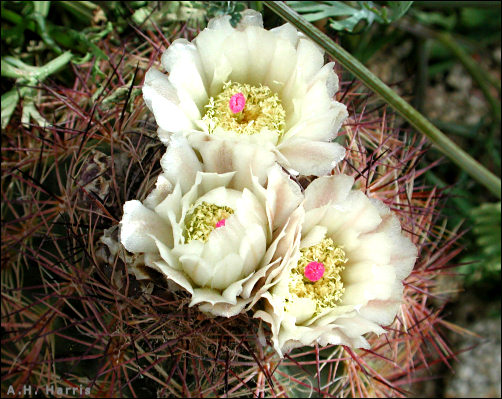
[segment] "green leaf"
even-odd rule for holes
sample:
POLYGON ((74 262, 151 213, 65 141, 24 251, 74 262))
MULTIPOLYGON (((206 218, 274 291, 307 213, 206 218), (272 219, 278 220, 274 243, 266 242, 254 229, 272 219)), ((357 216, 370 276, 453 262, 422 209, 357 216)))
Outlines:
POLYGON ((20 60, 14 57, 10 56, 6 56, 1 58, 1 76, 18 79, 22 79, 29 80, 36 77, 37 72, 37 68, 26 64, 20 60))
POLYGON ((362 21, 365 20, 369 26, 372 24, 377 15, 369 10, 360 9, 362 10, 357 10, 349 17, 345 19, 341 20, 331 20, 330 26, 335 30, 340 31, 344 31, 353 32, 355 27, 362 21))
POLYGON ((86 36, 85 32, 81 32, 71 29, 55 26, 51 27, 51 33, 55 40, 64 46, 72 48, 78 51, 78 45, 83 46, 80 50, 84 49, 88 52, 91 52, 95 56, 100 59, 107 59, 106 54, 94 43, 86 36))
POLYGON ((24 32, 26 28, 22 25, 18 25, 14 27, 2 30, 2 40, 8 47, 13 48, 18 48, 23 46, 25 38, 24 32))
POLYGON ((212 2, 206 2, 211 4, 208 8, 207 16, 210 17, 225 15, 230 15, 231 17, 230 22, 234 27, 238 24, 242 17, 241 12, 247 7, 243 2, 217 1, 212 2))
POLYGON ((49 10, 51 1, 33 1, 34 5, 34 12, 39 14, 44 18, 46 18, 48 15, 49 10))
POLYGON ((134 23, 138 25, 143 25, 147 19, 151 17, 152 13, 152 9, 151 9, 147 7, 143 7, 143 8, 138 9, 132 14, 131 18, 134 23))
POLYGON ((487 28, 492 28, 489 30, 497 30, 500 34, 500 11, 497 13, 492 10, 488 9, 483 9, 470 7, 460 8, 460 21, 462 25, 471 29, 479 29, 482 31, 486 31, 487 28))
MULTIPOLYGON (((16 106, 19 100, 19 94, 16 88, 15 88, 1 95, 1 129, 5 129, 16 106)), ((3 71, 3 65, 2 67, 2 73, 3 71)))
POLYGON ((326 18, 341 17, 347 17, 343 19, 330 19, 330 26, 337 31, 344 31, 353 32, 355 27, 362 21, 366 21, 369 27, 375 21, 382 23, 388 24, 401 17, 407 12, 413 2, 412 1, 400 2, 389 2, 389 9, 385 6, 381 7, 376 5, 370 1, 358 1, 359 8, 352 7, 340 1, 329 1, 321 3, 316 3, 305 1, 289 1, 286 3, 296 11, 304 16, 304 18, 311 22, 326 18))
POLYGON ((43 81, 47 77, 52 74, 58 71, 68 64, 74 55, 69 51, 67 51, 62 54, 44 65, 39 67, 31 67, 36 68, 37 72, 36 73, 36 79, 39 81, 43 81))
POLYGON ((35 21, 38 27, 37 31, 40 36, 44 42, 58 54, 62 53, 61 49, 52 38, 46 25, 46 21, 45 17, 37 13, 32 13, 28 18, 35 21))
POLYGON ((288 1, 287 4, 291 6, 296 11, 301 14, 310 22, 330 17, 341 16, 349 16, 360 11, 357 9, 349 6, 342 2, 334 1, 325 2, 325 4, 314 3, 310 1, 288 1))
MULTIPOLYGON (((17 79, 17 82, 24 85, 31 84, 35 84, 40 81, 42 81, 48 76, 56 72, 66 65, 71 60, 73 56, 70 52, 66 52, 42 66, 36 67, 29 65, 14 57, 6 56, 1 58, 1 72, 2 76, 17 79)), ((36 90, 27 86, 19 88, 15 88, 8 92, 2 95, 2 116, 1 121, 2 125, 2 129, 6 127, 15 108, 20 98, 24 99, 21 123, 28 124, 30 119, 34 119, 38 124, 42 126, 48 123, 46 119, 41 116, 35 107, 34 102, 34 98, 36 94, 36 90)))
POLYGON ((85 23, 91 22, 94 18, 95 14, 101 8, 92 2, 88 1, 60 1, 56 3, 63 7, 75 17, 81 21, 85 23))
POLYGON ((389 1, 388 4, 391 11, 391 22, 401 18, 402 17, 407 13, 413 3, 413 1, 389 1))
POLYGON ((21 118, 21 123, 26 126, 29 126, 30 120, 32 119, 40 126, 46 127, 50 124, 38 111, 35 106, 35 98, 37 91, 34 89, 29 88, 28 94, 25 94, 23 104, 23 108, 21 118))
POLYGON ((462 262, 476 262, 473 264, 463 266, 461 270, 466 276, 466 281, 472 283, 482 279, 491 277, 494 274, 500 274, 501 268, 501 202, 496 203, 485 203, 478 207, 471 210, 471 215, 474 225, 473 231, 475 238, 476 249, 476 254, 464 258, 462 262))
POLYGON ((445 15, 444 13, 432 12, 428 11, 428 12, 419 11, 415 9, 413 11, 413 15, 417 20, 419 22, 425 25, 435 25, 443 28, 449 31, 453 29, 457 22, 457 16, 453 13, 449 15, 445 15))

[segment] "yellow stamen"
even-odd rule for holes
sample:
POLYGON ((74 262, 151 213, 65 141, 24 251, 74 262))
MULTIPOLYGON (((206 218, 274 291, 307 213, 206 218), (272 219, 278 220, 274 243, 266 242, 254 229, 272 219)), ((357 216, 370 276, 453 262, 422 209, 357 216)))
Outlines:
POLYGON ((345 268, 345 264, 348 260, 345 253, 341 247, 335 245, 331 238, 324 238, 320 243, 300 250, 301 256, 296 267, 292 269, 290 276, 289 287, 289 292, 290 296, 286 300, 286 311, 295 298, 311 298, 316 304, 316 315, 328 308, 333 308, 340 302, 344 292, 344 289, 340 274, 345 268), (323 277, 314 282, 309 280, 304 274, 305 268, 310 262, 318 262, 324 264, 325 270, 323 277))
POLYGON ((209 133, 213 133, 217 127, 240 134, 244 134, 251 135, 259 132, 264 128, 277 133, 280 139, 284 132, 285 120, 285 111, 277 94, 272 92, 268 86, 255 86, 228 81, 223 86, 223 91, 215 98, 211 97, 208 104, 206 105, 207 111, 202 120, 207 124, 209 133), (231 107, 229 107, 229 102, 236 93, 242 93, 245 98, 245 107, 239 112, 233 113, 231 107))
POLYGON ((186 225, 183 233, 185 238, 185 242, 189 242, 192 240, 199 240, 206 242, 209 238, 209 234, 215 229, 217 224, 223 219, 227 218, 234 213, 233 209, 229 207, 212 204, 203 201, 199 205, 195 207, 186 215, 184 224, 186 225))

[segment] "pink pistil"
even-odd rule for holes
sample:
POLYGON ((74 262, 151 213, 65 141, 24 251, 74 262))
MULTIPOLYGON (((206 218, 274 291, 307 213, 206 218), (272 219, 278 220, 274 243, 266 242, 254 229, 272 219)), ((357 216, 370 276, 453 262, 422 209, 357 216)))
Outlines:
POLYGON ((216 223, 215 228, 219 228, 220 227, 225 226, 225 220, 227 219, 222 219, 216 223))
POLYGON ((315 282, 322 278, 324 274, 325 270, 323 263, 317 262, 310 262, 305 268, 304 273, 305 277, 310 280, 310 281, 315 282))
POLYGON ((229 107, 232 112, 234 114, 239 112, 243 110, 245 106, 246 100, 243 94, 239 92, 231 97, 229 101, 229 107))

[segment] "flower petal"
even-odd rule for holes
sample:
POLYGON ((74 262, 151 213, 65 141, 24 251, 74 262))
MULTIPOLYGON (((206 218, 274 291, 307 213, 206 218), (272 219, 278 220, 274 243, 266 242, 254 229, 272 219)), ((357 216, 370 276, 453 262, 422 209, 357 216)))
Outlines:
POLYGON ((157 252, 157 246, 155 242, 151 237, 154 236, 161 241, 166 242, 172 242, 172 235, 169 228, 169 223, 162 219, 154 212, 143 205, 139 200, 127 201, 124 205, 124 213, 120 225, 120 239, 125 248, 129 251, 134 253, 145 252, 157 252))
MULTIPOLYGON (((374 233, 370 234, 361 235, 355 248, 346 248, 347 255, 352 262, 370 261, 371 262, 378 265, 386 265, 390 263, 390 259, 392 247, 392 243, 388 236, 384 233, 374 233)), ((341 233, 336 236, 341 238, 339 242, 343 245, 343 233, 341 233)))
POLYGON ((185 193, 194 185, 197 172, 202 171, 202 167, 190 145, 185 137, 177 135, 172 137, 166 152, 160 161, 165 177, 172 182, 177 182, 181 185, 182 193, 185 193))
POLYGON ((231 18, 221 17, 210 21, 207 28, 202 31, 194 40, 199 53, 202 66, 204 70, 207 81, 206 88, 209 96, 214 96, 218 94, 221 89, 223 82, 227 81, 232 69, 229 60, 223 55, 224 43, 228 36, 232 35, 234 31, 228 20, 231 18))
POLYGON ((177 39, 171 44, 163 54, 161 60, 163 66, 169 74, 169 82, 176 88, 177 92, 183 91, 188 94, 199 110, 202 112, 209 99, 206 90, 204 70, 202 66, 199 53, 196 46, 185 39, 177 39))
POLYGON ((361 316, 365 318, 381 325, 390 325, 394 319, 401 305, 401 298, 398 300, 386 300, 388 301, 373 300, 361 308, 360 311, 361 316))
MULTIPOLYGON (((253 274, 249 274, 244 277, 243 278, 232 283, 222 292, 222 296, 228 300, 228 301, 232 300, 233 302, 233 298, 239 297, 240 296, 242 298, 243 285, 253 277, 253 274)), ((250 297, 248 297, 244 299, 248 299, 250 297)))
POLYGON ((179 257, 179 261, 183 270, 191 279, 198 287, 204 287, 208 285, 211 279, 213 272, 213 267, 200 257, 192 255, 183 255, 179 257))
POLYGON ((231 301, 227 301, 227 299, 222 296, 219 291, 209 288, 195 288, 192 297, 192 299, 189 306, 193 306, 200 303, 206 302, 212 305, 219 303, 226 303, 234 306, 237 302, 237 298, 235 298, 231 301))
POLYGON ((313 316, 316 308, 315 302, 309 298, 297 298, 291 302, 288 306, 288 313, 296 318, 295 324, 300 325, 313 316))
POLYGON ((300 38, 297 45, 297 54, 295 70, 281 92, 281 96, 285 98, 302 98, 306 91, 307 87, 307 83, 311 81, 315 74, 320 70, 323 65, 324 59, 323 51, 318 46, 308 39, 304 38, 300 38))
POLYGON ((290 42, 291 45, 295 48, 296 48, 298 42, 299 36, 299 34, 295 27, 289 23, 287 23, 272 29, 270 31, 279 37, 285 39, 290 42))
POLYGON ((266 251, 267 242, 266 241, 266 235, 261 226, 256 224, 254 224, 246 228, 245 235, 241 241, 238 252, 243 262, 243 276, 249 275, 257 269, 266 251))
POLYGON ((371 281, 392 284, 396 279, 395 269, 393 265, 387 265, 377 264, 372 261, 365 261, 352 263, 352 259, 349 264, 346 265, 346 269, 343 273, 343 281, 346 286, 353 283, 359 283, 363 281, 371 281))
MULTIPOLYGON (((166 196, 154 209, 156 213, 166 220, 171 220, 179 222, 181 215, 181 201, 182 197, 181 192, 181 187, 177 183, 172 193, 166 196)), ((172 243, 169 244, 172 245, 172 243)))
POLYGON ((378 212, 371 202, 361 191, 353 190, 344 201, 339 203, 335 206, 330 207, 330 212, 327 213, 325 219, 322 224, 328 227, 329 234, 335 242, 339 242, 349 246, 348 233, 352 232, 358 235, 374 230, 382 220, 378 212))
POLYGON ((315 76, 312 82, 302 97, 296 100, 296 104, 295 113, 297 114, 296 118, 288 119, 287 131, 284 137, 284 141, 294 137, 301 137, 316 141, 330 141, 334 139, 342 124, 348 115, 346 106, 334 100, 333 95, 338 89, 338 79, 333 70, 333 63, 329 63, 323 67, 315 76))
POLYGON ((325 226, 315 225, 306 235, 304 231, 303 237, 300 244, 300 248, 307 248, 318 244, 323 240, 326 235, 327 229, 325 226))
POLYGON ((316 208, 319 208, 332 202, 337 203, 344 201, 347 197, 354 183, 354 178, 346 175, 335 175, 333 176, 326 176, 320 177, 311 182, 305 190, 305 200, 304 207, 306 211, 316 208))
POLYGON ((249 301, 245 300, 241 298, 237 298, 237 304, 233 305, 226 303, 217 303, 213 304, 209 303, 203 303, 199 305, 199 309, 203 312, 209 313, 215 316, 226 317, 232 317, 242 312, 245 307, 249 301))
MULTIPOLYGON (((287 127, 287 131, 284 136, 282 142, 287 143, 288 140, 295 138, 302 138, 313 141, 317 141, 328 142, 336 138, 337 134, 343 122, 348 115, 345 105, 338 103, 333 103, 328 110, 319 110, 305 113, 306 115, 295 120, 291 120, 287 127)), ((297 112, 299 113, 303 111, 301 108, 297 112)))
POLYGON ((143 202, 143 205, 152 210, 160 203, 173 191, 173 186, 169 180, 168 180, 164 174, 160 174, 157 179, 155 188, 152 191, 143 202))
POLYGON ((189 138, 190 143, 199 153, 206 170, 210 170, 218 173, 223 173, 235 171, 236 175, 232 186, 237 189, 241 189, 248 187, 252 184, 252 176, 258 177, 260 184, 264 185, 267 177, 268 170, 275 162, 275 157, 268 146, 259 145, 229 140, 224 140, 207 135, 191 135, 189 138))
POLYGON ((263 28, 263 18, 261 13, 255 10, 251 9, 245 9, 241 14, 241 19, 237 25, 237 29, 243 30, 249 27, 256 27, 263 28))
POLYGON ((278 40, 276 35, 262 28, 254 27, 249 27, 245 30, 246 38, 246 42, 248 50, 248 54, 247 65, 252 63, 252 67, 249 69, 244 81, 239 81, 258 86, 264 82, 265 75, 269 71, 278 40))
POLYGON ((158 248, 161 258, 165 261, 168 266, 177 270, 180 270, 181 268, 179 264, 178 260, 176 256, 173 256, 171 249, 166 245, 155 237, 156 236, 151 236, 154 240, 158 248))
POLYGON ((246 36, 246 32, 235 31, 232 35, 227 36, 222 45, 222 55, 228 62, 231 68, 231 72, 228 80, 236 82, 245 82, 248 75, 248 69, 253 67, 250 62, 249 51, 247 44, 246 36))
POLYGON ((298 138, 285 141, 278 146, 279 150, 288 162, 288 166, 299 172, 300 174, 322 176, 330 173, 334 166, 344 158, 345 154, 345 149, 337 143, 331 143, 311 141, 298 138))
POLYGON ((385 300, 389 299, 391 295, 392 287, 385 283, 377 283, 371 280, 356 284, 351 284, 345 287, 345 291, 342 300, 342 305, 365 305, 368 301, 376 299, 381 300, 385 300))
POLYGON ((404 280, 411 272, 416 261, 418 253, 417 249, 408 237, 402 235, 400 223, 396 216, 388 212, 388 208, 379 201, 377 201, 387 209, 387 213, 379 213, 384 218, 377 231, 380 232, 384 232, 389 236, 392 245, 391 260, 392 265, 395 267, 398 280, 404 280))
POLYGON ((355 317, 343 318, 338 318, 334 324, 339 328, 343 330, 346 335, 351 338, 356 338, 366 333, 371 332, 378 334, 385 332, 385 330, 377 324, 373 322, 362 317, 356 315, 355 317))
POLYGON ((169 81, 168 77, 154 68, 150 68, 145 75, 145 79, 142 91, 145 102, 150 110, 154 113, 157 124, 163 129, 170 132, 179 132, 192 129, 193 125, 191 121, 180 106, 180 100, 175 89, 169 81))
POLYGON ((224 290, 232 284, 242 278, 243 264, 242 258, 237 253, 229 253, 227 256, 222 250, 221 254, 222 258, 217 263, 213 264, 213 276, 210 283, 211 288, 219 290, 224 290))
POLYGON ((158 269, 161 272, 169 279, 173 281, 179 285, 190 293, 193 294, 192 284, 182 272, 174 269, 170 267, 167 263, 163 262, 155 262, 154 264, 158 269))
MULTIPOLYGON (((292 107, 291 98, 283 95, 282 92, 286 83, 290 78, 296 65, 297 55, 295 45, 290 42, 289 39, 282 37, 278 37, 276 40, 275 50, 271 58, 268 71, 264 76, 263 82, 274 92, 278 93, 282 104, 285 109, 291 109, 292 107)), ((296 29, 294 34, 297 35, 296 29)))
POLYGON ((272 226, 273 231, 284 224, 291 214, 293 210, 297 208, 303 200, 303 196, 299 185, 291 180, 287 174, 277 165, 273 166, 268 173, 267 189, 266 193, 267 199, 267 203, 270 207, 270 213, 273 221, 272 226))

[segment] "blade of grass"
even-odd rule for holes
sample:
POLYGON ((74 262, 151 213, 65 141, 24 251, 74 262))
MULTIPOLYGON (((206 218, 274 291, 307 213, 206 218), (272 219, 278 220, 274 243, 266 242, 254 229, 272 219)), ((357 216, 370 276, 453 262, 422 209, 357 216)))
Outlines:
POLYGON ((37 1, 35 2, 34 3, 34 10, 35 12, 40 14, 43 18, 47 18, 50 6, 50 1, 37 1))
POLYGON ((79 2, 71 1, 62 1, 58 3, 76 17, 85 22, 93 21, 95 10, 99 9, 99 6, 89 1, 77 1, 79 2))
POLYGON ((328 54, 334 58, 344 67, 352 73, 368 87, 382 98, 405 119, 421 133, 428 137, 432 143, 451 160, 478 182, 484 186, 498 198, 501 198, 501 180, 475 160, 452 141, 421 114, 371 72, 361 63, 319 30, 281 1, 263 1, 267 6, 305 34, 324 49, 328 54))

